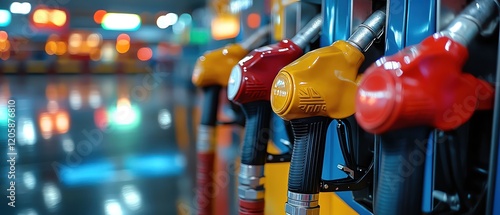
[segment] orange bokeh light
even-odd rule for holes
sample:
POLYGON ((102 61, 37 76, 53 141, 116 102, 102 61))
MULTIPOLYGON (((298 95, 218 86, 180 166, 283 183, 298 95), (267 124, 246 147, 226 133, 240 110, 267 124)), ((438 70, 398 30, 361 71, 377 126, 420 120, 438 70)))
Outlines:
POLYGON ((0 42, 3 42, 7 40, 8 39, 8 35, 7 32, 3 31, 0 31, 0 42))
POLYGON ((31 17, 31 19, 36 28, 54 28, 58 29, 68 24, 68 15, 69 15, 67 11, 59 9, 43 8, 37 8, 39 9, 35 9, 31 17))
POLYGON ((119 36, 118 34, 117 41, 123 40, 128 41, 130 41, 130 36, 127 34, 120 34, 119 36))
POLYGON ((44 139, 47 139, 51 137, 53 133, 53 123, 51 117, 49 113, 41 113, 39 117, 39 124, 41 133, 44 139))
POLYGON ((70 124, 69 120, 69 116, 67 112, 60 112, 55 115, 55 124, 56 130, 59 134, 63 134, 68 132, 70 124))
POLYGON ((151 49, 152 48, 144 47, 142 48, 140 48, 137 53, 137 56, 139 60, 144 61, 150 60, 152 57, 153 53, 151 49))
POLYGON ((97 24, 101 24, 102 22, 103 17, 107 14, 107 11, 103 10, 97 10, 94 14, 94 20, 97 24))
POLYGON ((121 34, 117 37, 116 48, 117 52, 123 54, 127 52, 130 48, 130 36, 126 34, 121 34))
POLYGON ((211 30, 212 38, 216 40, 222 40, 227 39, 234 38, 239 34, 240 28, 240 24, 239 17, 238 17, 234 15, 224 15, 213 18, 211 24, 211 30))
POLYGON ((261 16, 257 13, 252 13, 248 15, 247 20, 247 24, 250 28, 254 29, 259 27, 261 23, 261 16))

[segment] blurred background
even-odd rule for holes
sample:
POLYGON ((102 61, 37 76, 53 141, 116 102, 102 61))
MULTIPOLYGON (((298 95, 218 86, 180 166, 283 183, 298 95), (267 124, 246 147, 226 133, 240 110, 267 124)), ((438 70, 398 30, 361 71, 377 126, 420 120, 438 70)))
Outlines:
MULTIPOLYGON (((27 0, 21 1, 1 0, 0 8, 0 133, 2 158, 9 159, 7 142, 8 100, 15 99, 17 132, 15 178, 16 208, 8 207, 8 162, 2 162, 0 179, 2 191, 0 214, 36 215, 41 214, 192 214, 195 210, 195 127, 198 123, 199 107, 196 88, 191 84, 191 76, 196 58, 207 50, 220 47, 250 34, 269 18, 268 1, 239 0, 194 0, 184 1, 166 0, 162 1, 150 0, 27 0)), ((234 171, 241 127, 230 125, 222 126, 217 170, 216 189, 224 190, 217 194, 217 201, 236 206, 234 194, 234 171)), ((221 109, 222 118, 230 122, 236 117, 226 103, 221 109)), ((220 209, 221 214, 231 214, 232 207, 220 209)))

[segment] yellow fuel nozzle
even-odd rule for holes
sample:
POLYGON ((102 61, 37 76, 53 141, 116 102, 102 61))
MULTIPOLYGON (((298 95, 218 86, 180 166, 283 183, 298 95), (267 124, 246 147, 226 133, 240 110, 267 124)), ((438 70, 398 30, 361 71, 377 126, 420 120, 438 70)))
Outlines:
POLYGON ((237 44, 231 44, 219 49, 206 52, 203 56, 199 57, 195 65, 192 77, 192 83, 198 87, 217 86, 227 87, 229 77, 233 67, 252 50, 263 45, 267 40, 271 27, 269 26, 265 26, 257 30, 257 31, 245 40, 237 44))
POLYGON ((358 70, 364 59, 363 53, 356 47, 345 41, 338 41, 330 46, 321 48, 310 52, 283 68, 276 77, 272 85, 271 100, 272 109, 281 117, 287 120, 317 116, 323 116, 331 118, 344 118, 354 114, 354 100, 357 88, 358 70))
POLYGON ((203 56, 199 57, 195 65, 194 71, 192 76, 192 80, 193 84, 199 87, 203 87, 216 85, 225 87, 233 66, 237 64, 239 60, 244 57, 249 52, 238 44, 231 44, 222 48, 206 52, 203 56))
POLYGON ((319 116, 339 119, 340 118, 345 118, 355 113, 355 97, 359 79, 358 70, 364 60, 363 53, 370 47, 374 40, 382 35, 385 22, 385 14, 384 10, 376 10, 371 16, 360 25, 347 41, 336 41, 332 45, 311 51, 295 61, 281 69, 273 82, 271 94, 271 105, 274 112, 284 119, 289 120, 319 116))

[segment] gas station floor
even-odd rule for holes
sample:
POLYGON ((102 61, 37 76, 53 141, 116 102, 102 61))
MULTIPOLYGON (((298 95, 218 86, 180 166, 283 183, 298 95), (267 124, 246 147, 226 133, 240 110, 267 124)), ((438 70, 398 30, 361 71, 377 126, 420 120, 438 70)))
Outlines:
MULTIPOLYGON (((3 198, 0 208, 0 214, 93 214, 190 214, 194 211, 195 197, 195 132, 194 127, 199 112, 196 107, 196 91, 185 81, 180 81, 165 74, 148 73, 132 75, 34 75, 4 76, 0 78, 0 122, 3 161, 14 155, 15 165, 15 209, 7 206, 8 199, 3 198), (7 130, 9 115, 6 107, 9 98, 15 100, 15 123, 17 139, 13 149, 7 145, 7 130)), ((226 158, 234 161, 237 148, 229 142, 223 154, 227 154, 226 158)), ((227 188, 219 197, 228 203, 230 194, 235 192, 227 188)), ((8 165, 4 162, 1 166, 2 175, 8 175, 8 165)), ((225 183, 225 188, 232 187, 234 177, 230 177, 230 183, 225 183)), ((2 177, 2 188, 7 187, 6 178, 2 177)), ((2 189, 5 197, 10 192, 2 189)))

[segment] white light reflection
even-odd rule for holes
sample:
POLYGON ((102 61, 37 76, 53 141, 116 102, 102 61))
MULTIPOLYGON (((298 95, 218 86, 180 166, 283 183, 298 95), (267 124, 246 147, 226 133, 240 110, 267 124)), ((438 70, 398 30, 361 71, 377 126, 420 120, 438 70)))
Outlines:
POLYGON ((23 178, 23 182, 25 186, 28 190, 31 190, 35 188, 36 186, 36 179, 34 173, 31 171, 26 171, 25 173, 24 171, 22 178, 23 178))
POLYGON ((172 119, 171 113, 166 109, 163 109, 159 111, 158 118, 158 122, 161 128, 163 129, 167 129, 171 127, 172 119))
POLYGON ((44 184, 42 192, 43 192, 44 202, 47 208, 50 209, 54 209, 61 201, 61 194, 59 188, 53 183, 48 183, 44 184))
POLYGON ((363 104, 372 105, 378 100, 381 99, 386 99, 391 98, 392 94, 390 92, 386 91, 367 91, 360 89, 359 93, 360 95, 360 100, 363 104))
POLYGON ((74 151, 75 147, 74 141, 71 139, 69 135, 66 135, 62 136, 62 148, 66 153, 70 153, 74 151))
POLYGON ((122 98, 117 101, 117 106, 116 111, 114 117, 114 122, 121 125, 127 125, 132 123, 137 119, 137 115, 132 107, 129 99, 127 98, 122 98))
POLYGON ((96 109, 100 107, 102 103, 102 100, 100 92, 96 89, 94 88, 90 90, 89 95, 89 99, 88 97, 90 107, 94 109, 96 109))
POLYGON ((72 89, 69 94, 69 101, 70 107, 74 110, 79 110, 82 106, 82 97, 79 91, 74 89, 72 89))
POLYGON ((12 2, 10 6, 10 12, 14 14, 20 14, 24 15, 28 14, 31 10, 32 6, 31 5, 29 2, 12 2))
POLYGON ((109 43, 104 43, 101 49, 101 51, 102 61, 108 63, 109 63, 113 62, 116 57, 117 53, 113 44, 109 43))
POLYGON ((395 61, 388 61, 390 62, 385 62, 383 66, 385 67, 383 68, 387 70, 391 70, 400 69, 401 68, 401 64, 399 62, 395 61))
POLYGON ((34 209, 30 208, 26 209, 25 209, 19 212, 18 215, 38 215, 38 214, 34 209))
POLYGON ((135 211, 136 210, 138 210, 142 205, 142 200, 141 195, 138 189, 133 185, 127 185, 123 186, 121 191, 122 197, 127 205, 128 208, 135 211))
POLYGON ((251 0, 234 0, 236 1, 231 1, 229 5, 229 9, 231 13, 238 13, 251 7, 252 7, 253 3, 253 1, 251 0))
POLYGON ((108 215, 122 215, 123 213, 123 211, 119 202, 115 199, 110 199, 105 202, 105 213, 108 215))
POLYGON ((20 145, 34 145, 36 141, 35 124, 33 120, 29 118, 20 118, 18 122, 18 127, 19 125, 21 133, 19 131, 18 141, 20 145))

